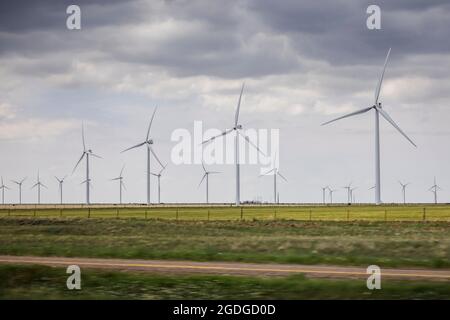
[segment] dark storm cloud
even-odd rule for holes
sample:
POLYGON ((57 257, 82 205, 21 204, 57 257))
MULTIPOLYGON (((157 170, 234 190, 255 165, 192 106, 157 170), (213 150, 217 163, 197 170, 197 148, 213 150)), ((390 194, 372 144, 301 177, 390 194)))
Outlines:
POLYGON ((392 59, 403 59, 410 54, 435 53, 448 53, 450 49, 447 34, 450 29, 450 6, 447 1, 351 1, 347 0, 299 1, 244 0, 231 2, 217 1, 144 1, 137 0, 121 1, 84 0, 80 1, 22 1, 0 2, 0 56, 6 54, 45 59, 48 54, 66 54, 68 60, 76 57, 103 56, 109 60, 160 68, 178 76, 205 75, 229 78, 254 77, 303 71, 304 67, 300 62, 302 57, 326 62, 332 65, 379 64, 389 47, 393 47, 392 59), (82 30, 78 33, 65 30, 65 8, 74 2, 82 7, 82 30), (173 21, 176 29, 173 33, 162 34, 157 40, 136 34, 135 27, 167 23, 173 21), (369 31, 366 27, 366 7, 372 3, 380 5, 382 12, 382 31, 369 31))

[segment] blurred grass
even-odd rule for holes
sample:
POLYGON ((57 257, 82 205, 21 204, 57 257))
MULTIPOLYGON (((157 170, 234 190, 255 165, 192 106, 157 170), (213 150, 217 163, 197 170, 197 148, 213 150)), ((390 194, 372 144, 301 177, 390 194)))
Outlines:
POLYGON ((164 259, 206 261, 230 261, 316 264, 361 265, 377 264, 382 267, 393 267, 408 266, 437 268, 450 266, 450 222, 349 221, 303 221, 293 220, 197 221, 126 218, 127 219, 79 218, 21 218, 11 217, 0 219, 0 254, 17 255, 119 258, 164 259))
POLYGON ((381 290, 367 290, 365 280, 348 280, 310 279, 300 275, 273 278, 263 277, 258 277, 195 275, 168 275, 83 269, 81 273, 81 290, 67 290, 66 285, 67 275, 64 268, 56 268, 41 266, 28 266, 0 265, 0 299, 206 299, 210 300, 225 299, 235 300, 246 299, 450 299, 450 287, 447 282, 422 282, 382 280, 381 290))
POLYGON ((237 207, 215 206, 172 207, 168 206, 134 207, 119 206, 100 208, 51 208, 43 206, 34 208, 30 206, 25 209, 18 207, 14 207, 7 209, 0 209, 0 217, 12 216, 17 217, 64 217, 117 218, 141 218, 179 220, 242 220, 250 220, 254 219, 263 220, 283 219, 288 220, 309 220, 352 221, 356 220, 369 221, 420 221, 424 220, 431 221, 450 221, 450 206, 444 205, 384 205, 380 206, 368 205, 355 205, 349 206, 338 205, 334 206, 247 206, 237 207))

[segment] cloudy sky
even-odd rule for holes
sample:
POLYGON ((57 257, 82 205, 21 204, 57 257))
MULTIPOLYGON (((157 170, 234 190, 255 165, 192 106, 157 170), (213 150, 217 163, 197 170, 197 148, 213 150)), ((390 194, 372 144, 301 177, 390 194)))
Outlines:
MULTIPOLYGON (((39 168, 42 180, 49 188, 43 191, 43 202, 57 202, 57 184, 54 176, 68 175, 65 191, 66 202, 84 202, 84 164, 72 175, 73 168, 82 152, 81 123, 85 122, 87 146, 105 159, 93 159, 91 165, 93 183, 92 198, 94 202, 118 201, 118 185, 111 181, 125 164, 125 202, 145 202, 145 148, 120 154, 122 150, 144 139, 149 119, 155 106, 159 107, 152 129, 155 150, 163 162, 169 163, 162 180, 162 202, 204 202, 204 186, 197 188, 203 172, 200 164, 178 165, 171 162, 171 152, 176 144, 170 135, 179 128, 193 132, 194 121, 203 121, 203 130, 231 128, 241 83, 246 83, 241 109, 241 123, 248 129, 280 129, 280 172, 289 180, 279 184, 281 202, 321 202, 321 186, 330 185, 338 190, 333 198, 340 203, 346 200, 345 185, 353 181, 357 203, 373 201, 374 165, 373 112, 322 127, 321 123, 343 114, 372 104, 374 91, 387 50, 393 47, 381 96, 383 107, 419 147, 415 149, 385 121, 381 122, 382 199, 386 202, 401 201, 401 191, 398 180, 412 183, 408 190, 408 200, 418 202, 433 201, 429 189, 435 176, 443 189, 439 201, 450 201, 449 137, 450 99, 450 4, 446 0, 352 1, 280 1, 258 0, 224 1, 197 1, 193 0, 147 1, 54 0, 30 1, 19 0, 0 2, 0 173, 11 190, 6 191, 6 202, 17 202, 17 188, 10 180, 28 176, 24 188, 24 201, 36 202, 35 190, 30 190, 39 168), (66 9, 71 3, 81 6, 81 30, 68 30, 66 9), (366 9, 371 3, 381 6, 381 30, 368 30, 366 9)), ((243 165, 242 170, 242 200, 272 200, 272 177, 259 177, 260 165, 243 165)), ((222 171, 210 179, 210 199, 214 202, 230 202, 234 200, 234 165, 209 165, 210 170, 222 171)), ((156 179, 152 180, 152 198, 156 199, 156 179)), ((153 161, 151 170, 158 171, 158 164, 153 161)))

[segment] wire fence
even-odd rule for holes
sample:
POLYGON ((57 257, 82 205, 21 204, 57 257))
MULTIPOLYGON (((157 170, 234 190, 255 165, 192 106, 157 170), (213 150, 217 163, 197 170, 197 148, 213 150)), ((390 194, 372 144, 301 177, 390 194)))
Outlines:
POLYGON ((5 208, 0 209, 0 217, 59 218, 129 218, 152 219, 181 220, 288 220, 315 221, 446 221, 450 222, 450 206, 407 206, 313 206, 309 207, 297 206, 249 206, 233 207, 229 206, 167 207, 162 206, 154 207, 122 207, 118 206, 108 207, 44 207, 37 206, 5 208))

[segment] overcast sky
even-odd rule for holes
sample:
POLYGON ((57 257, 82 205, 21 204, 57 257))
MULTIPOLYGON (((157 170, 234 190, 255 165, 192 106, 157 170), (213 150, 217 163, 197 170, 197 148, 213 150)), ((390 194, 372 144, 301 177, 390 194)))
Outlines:
MULTIPOLYGON (((204 186, 197 188, 203 173, 200 165, 176 165, 171 162, 171 151, 176 143, 171 140, 172 131, 181 128, 193 131, 194 121, 203 121, 204 130, 211 128, 226 129, 233 125, 235 109, 242 81, 246 83, 241 109, 241 123, 247 128, 280 130, 280 171, 289 181, 279 181, 280 201, 285 202, 321 202, 321 186, 329 185, 338 190, 333 198, 342 203, 347 197, 343 186, 351 182, 358 188, 355 192, 357 202, 373 202, 374 166, 374 116, 372 112, 322 127, 321 123, 343 114, 372 105, 374 91, 387 50, 393 47, 381 95, 382 106, 419 147, 415 148, 385 121, 381 121, 382 200, 388 203, 401 201, 401 189, 397 180, 413 183, 407 189, 407 201, 428 202, 434 200, 428 189, 432 184, 434 175, 442 189, 439 201, 450 201, 449 137, 450 99, 450 4, 447 0, 353 1, 276 1, 262 0, 222 1, 141 1, 59 0, 27 1, 0 1, 0 173, 11 190, 6 190, 6 202, 18 202, 17 186, 9 181, 27 176, 23 191, 24 202, 36 202, 36 191, 29 188, 35 183, 38 168, 48 189, 43 191, 42 202, 56 202, 58 198, 56 176, 69 175, 65 187, 65 201, 84 202, 84 162, 72 176, 72 170, 82 151, 81 124, 84 120, 88 147, 105 159, 92 159, 92 202, 118 202, 118 184, 111 181, 126 163, 124 202, 145 202, 145 148, 121 154, 122 150, 144 140, 149 119, 155 106, 159 107, 152 129, 155 151, 162 161, 169 164, 161 180, 162 202, 202 202, 205 197, 204 186), (80 5, 82 13, 81 30, 68 30, 66 8, 71 4, 80 5), (371 3, 381 6, 381 30, 368 30, 366 9, 371 3)), ((242 200, 272 201, 272 177, 259 177, 260 165, 244 165, 241 170, 242 200)), ((223 172, 210 178, 210 200, 214 202, 234 202, 234 165, 210 165, 211 170, 223 172)), ((156 179, 152 179, 152 200, 156 200, 156 179)), ((152 171, 158 171, 158 164, 153 160, 152 171)))

